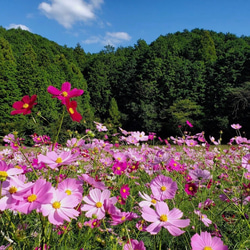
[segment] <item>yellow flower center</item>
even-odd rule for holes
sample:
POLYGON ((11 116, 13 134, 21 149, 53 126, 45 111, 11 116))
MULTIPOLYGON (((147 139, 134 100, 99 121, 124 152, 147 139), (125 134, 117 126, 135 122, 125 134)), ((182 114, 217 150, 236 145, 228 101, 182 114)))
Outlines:
POLYGON ((53 201, 52 207, 56 209, 59 209, 61 205, 60 202, 56 201, 54 203, 53 201))
POLYGON ((246 191, 249 192, 250 192, 250 188, 247 188, 246 191))
POLYGON ((119 167, 117 167, 117 170, 121 170, 121 168, 119 167))
POLYGON ((64 192, 68 195, 72 195, 70 194, 72 193, 71 190, 67 190, 64 192))
POLYGON ((29 200, 27 201, 31 203, 34 202, 37 198, 38 197, 34 194, 30 194, 32 195, 28 196, 27 200, 29 200))
POLYGON ((122 192, 125 193, 126 193, 126 189, 123 189, 122 192))
POLYGON ((9 193, 12 194, 17 192, 17 188, 14 186, 13 186, 9 188, 9 193))
POLYGON ((63 91, 62 94, 63 97, 67 97, 68 95, 69 94, 65 91, 63 91))
POLYGON ((19 169, 23 169, 18 165, 16 165, 15 168, 19 169))
POLYGON ((188 189, 190 190, 188 191, 193 191, 193 187, 190 186, 188 189))
POLYGON ((157 202, 154 198, 153 200, 152 198, 151 203, 156 204, 157 202))
POLYGON ((62 158, 60 157, 58 157, 56 161, 56 163, 62 163, 62 158))
POLYGON ((74 112, 73 108, 69 108, 69 112, 70 114, 74 114, 74 112))
POLYGON ((30 106, 28 105, 30 104, 26 103, 24 105, 23 103, 23 108, 26 109, 30 106))
POLYGON ((167 221, 167 215, 164 214, 160 216, 160 221, 165 222, 167 221))
POLYGON ((165 191, 166 189, 165 185, 164 187, 163 185, 161 188, 161 191, 165 191))
POLYGON ((96 205, 97 208, 101 208, 102 207, 102 203, 101 202, 97 202, 96 205))
POLYGON ((202 249, 205 250, 213 250, 211 247, 207 246, 206 246, 202 249))
POLYGON ((121 217, 121 221, 123 221, 127 218, 124 216, 123 216, 121 217))
POLYGON ((7 179, 8 175, 6 171, 0 171, 0 181, 5 181, 7 179))

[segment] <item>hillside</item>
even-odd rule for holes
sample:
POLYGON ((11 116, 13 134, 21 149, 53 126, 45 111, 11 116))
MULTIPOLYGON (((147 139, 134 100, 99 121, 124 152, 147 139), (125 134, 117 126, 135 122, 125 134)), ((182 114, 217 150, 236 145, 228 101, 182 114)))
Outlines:
POLYGON ((52 85, 59 88, 64 81, 70 82, 74 88, 84 89, 84 96, 77 98, 79 105, 78 109, 85 119, 80 123, 66 122, 67 126, 62 129, 74 129, 82 132, 87 128, 93 128, 93 120, 103 122, 109 126, 110 133, 115 133, 118 125, 128 130, 138 130, 147 132, 155 132, 160 136, 165 137, 178 133, 178 125, 182 125, 184 130, 186 118, 194 124, 193 132, 205 131, 207 135, 218 135, 222 129, 226 138, 233 135, 234 132, 229 125, 233 123, 239 123, 243 126, 245 133, 250 134, 250 129, 248 125, 250 120, 249 106, 250 96, 250 38, 198 29, 159 36, 155 41, 150 44, 141 39, 132 47, 121 47, 116 49, 111 46, 106 46, 103 50, 96 54, 85 53, 83 48, 78 43, 74 49, 59 45, 54 42, 35 34, 19 29, 6 30, 0 26, 0 94, 1 136, 15 129, 27 136, 31 134, 36 130, 41 133, 52 133, 61 116, 61 106, 47 92, 47 86, 52 85), (29 121, 30 117, 22 116, 10 116, 12 103, 25 95, 38 94, 38 104, 35 108, 35 113, 39 111, 52 125, 48 125, 47 121, 40 117, 39 122, 33 126, 29 121))

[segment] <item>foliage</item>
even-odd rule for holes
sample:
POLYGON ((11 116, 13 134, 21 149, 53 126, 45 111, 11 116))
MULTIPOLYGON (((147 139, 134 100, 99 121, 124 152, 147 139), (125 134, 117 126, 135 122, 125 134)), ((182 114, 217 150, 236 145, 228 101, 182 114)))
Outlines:
MULTIPOLYGON (((109 45, 105 46, 103 50, 94 54, 86 53, 79 43, 73 48, 61 46, 38 35, 19 29, 6 30, 0 26, 0 100, 1 128, 9 131, 13 128, 7 124, 21 124, 24 135, 28 133, 25 117, 10 117, 11 104, 25 94, 37 93, 39 102, 39 109, 50 122, 56 122, 59 118, 58 113, 59 107, 43 94, 49 85, 59 86, 62 82, 69 81, 78 88, 84 89, 85 93, 79 102, 79 110, 87 115, 77 127, 73 126, 69 129, 77 129, 81 132, 88 128, 92 128, 94 119, 104 123, 110 118, 110 104, 115 101, 119 112, 119 124, 128 130, 136 130, 155 131, 158 135, 166 137, 176 130, 169 120, 169 116, 166 112, 179 101, 188 99, 198 105, 204 114, 196 117, 197 130, 203 130, 210 134, 223 129, 225 141, 231 137, 230 123, 249 124, 250 116, 248 104, 248 90, 250 59, 250 38, 245 36, 239 37, 229 33, 224 34, 201 29, 188 30, 160 36, 149 45, 142 38, 133 46, 115 48, 109 45)), ((245 126, 245 133, 250 134, 249 126, 245 126)), ((51 129, 47 129, 47 133, 51 133, 51 129)), ((64 132, 68 129, 63 127, 64 132)), ((45 120, 42 125, 46 125, 45 120)))

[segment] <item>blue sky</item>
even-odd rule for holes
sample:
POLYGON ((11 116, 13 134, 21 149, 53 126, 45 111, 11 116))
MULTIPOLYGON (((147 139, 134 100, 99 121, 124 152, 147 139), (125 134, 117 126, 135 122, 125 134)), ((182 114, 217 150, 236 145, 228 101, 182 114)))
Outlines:
POLYGON ((149 44, 155 40, 161 35, 172 33, 186 29, 190 31, 195 28, 201 28, 226 33, 228 32, 239 36, 243 35, 250 36, 250 0, 139 0, 2 0, 0 3, 0 25, 6 29, 19 27, 26 29, 35 34, 40 35, 59 44, 74 48, 78 42, 86 52, 95 53, 101 52, 105 45, 111 45, 116 48, 120 46, 126 47, 135 45, 139 39, 143 39, 149 44))

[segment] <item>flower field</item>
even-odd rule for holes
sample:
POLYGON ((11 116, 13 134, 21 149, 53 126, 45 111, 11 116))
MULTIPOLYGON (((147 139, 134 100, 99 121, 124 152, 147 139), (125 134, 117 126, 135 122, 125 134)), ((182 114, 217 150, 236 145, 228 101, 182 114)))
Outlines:
MULTIPOLYGON (((19 137, 17 132, 6 135, 3 139, 7 147, 0 151, 0 232, 0 249, 123 249, 127 250, 160 249, 188 249, 199 250, 250 249, 250 152, 250 140, 241 136, 239 123, 231 125, 237 134, 229 142, 227 147, 223 147, 211 135, 208 140, 203 133, 192 134, 187 131, 180 137, 171 137, 166 140, 158 139, 155 134, 135 131, 130 132, 120 128, 120 133, 113 135, 119 140, 115 143, 111 143, 112 139, 106 136, 107 126, 95 121, 96 131, 87 130, 84 134, 75 133, 70 131, 68 140, 62 145, 57 142, 60 135, 60 125, 54 142, 49 136, 33 134, 34 150, 27 150, 24 146, 25 142, 19 137)), ((82 95, 83 91, 71 88, 70 83, 63 83, 61 91, 51 86, 47 91, 62 103, 73 121, 80 122, 82 117, 77 111, 77 102, 70 99, 82 95)), ((36 95, 31 97, 26 96, 20 101, 13 104, 12 115, 22 114, 29 115, 36 101, 36 95)), ((191 130, 193 125, 187 120, 187 124, 191 130)))

